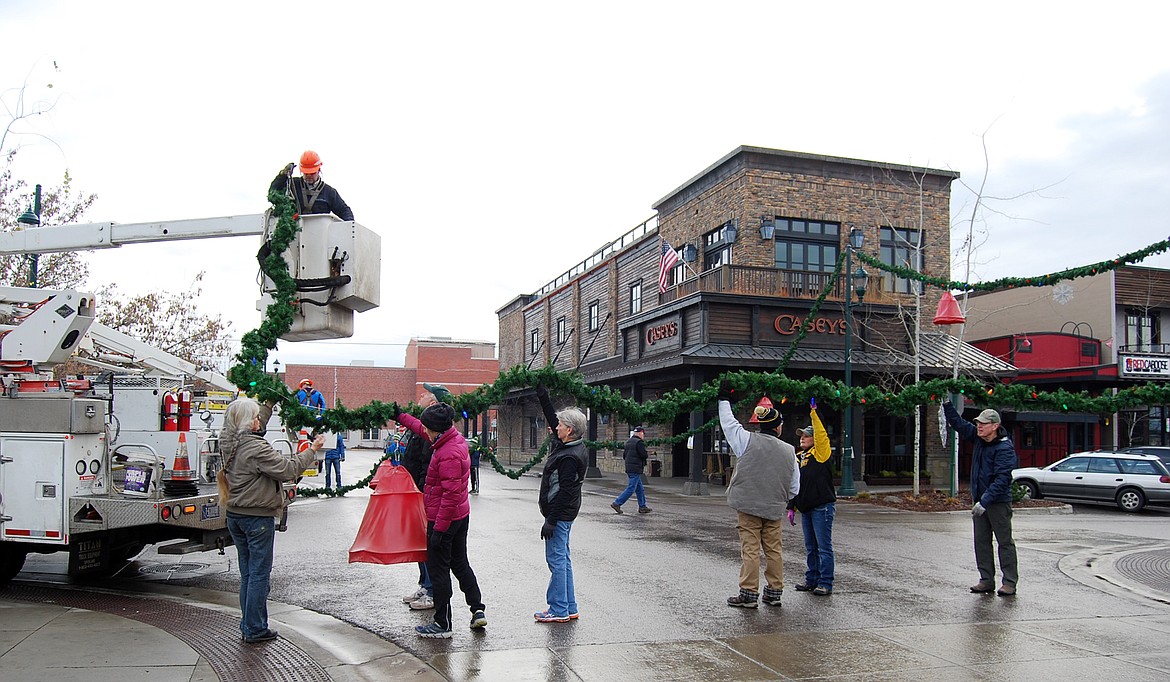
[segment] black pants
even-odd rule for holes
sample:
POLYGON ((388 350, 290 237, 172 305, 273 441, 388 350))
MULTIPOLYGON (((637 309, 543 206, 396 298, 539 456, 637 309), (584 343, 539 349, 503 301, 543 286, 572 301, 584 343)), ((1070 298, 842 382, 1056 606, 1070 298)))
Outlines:
POLYGON ((435 538, 433 522, 428 522, 428 545, 427 568, 434 589, 435 623, 446 629, 451 629, 451 610, 450 605, 453 594, 451 574, 454 574, 465 597, 471 613, 485 609, 478 583, 467 557, 467 540, 469 525, 469 516, 453 522, 440 538, 435 538))

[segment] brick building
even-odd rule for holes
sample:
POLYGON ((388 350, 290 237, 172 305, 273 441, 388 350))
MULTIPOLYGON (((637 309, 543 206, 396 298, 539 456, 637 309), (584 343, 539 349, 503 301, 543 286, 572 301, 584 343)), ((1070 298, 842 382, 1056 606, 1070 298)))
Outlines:
MULTIPOLYGON (((607 384, 640 402, 674 389, 698 388, 728 370, 774 371, 786 353, 799 327, 831 280, 851 229, 857 227, 866 238, 861 250, 889 264, 949 277, 950 185, 956 172, 740 146, 654 204, 658 216, 623 235, 531 295, 520 296, 499 309, 501 367, 553 364, 564 371, 579 368, 589 383, 607 384), (681 256, 660 290, 659 269, 664 241, 681 256)), ((853 380, 855 386, 878 382, 891 388, 913 382, 916 357, 923 376, 949 376, 955 352, 965 373, 1010 374, 1014 368, 929 326, 941 292, 927 288, 921 300, 924 333, 913 334, 917 285, 882 272, 871 274, 863 304, 854 307, 853 380)), ((790 378, 843 378, 845 276, 828 293, 815 326, 796 350, 785 371, 790 378)), ((854 471, 912 469, 913 419, 855 409, 854 446, 861 458, 854 471)), ((717 429, 673 446, 650 447, 655 470, 666 476, 687 476, 697 490, 729 464, 717 429)), ((516 404, 501 409, 499 444, 501 454, 530 458, 544 436, 543 424, 536 403, 519 394, 516 404)), ((692 431, 716 414, 713 405, 704 411, 678 415, 673 424, 648 425, 648 440, 692 431)), ((625 440, 632 425, 615 423, 606 415, 589 415, 598 440, 625 440)), ((598 469, 621 472, 620 451, 596 453, 598 469)), ((793 428, 808 424, 807 406, 781 406, 793 428)), ((949 459, 941 451, 925 462, 942 481, 949 475, 949 459)), ((837 449, 843 415, 821 412, 837 449)))
MULTIPOLYGON (((445 385, 453 394, 465 393, 496 380, 499 373, 499 362, 495 356, 495 343, 473 341, 458 341, 446 338, 411 338, 406 349, 404 367, 377 367, 367 364, 356 364, 347 366, 290 364, 285 368, 284 383, 294 391, 302 379, 311 379, 322 394, 329 409, 341 404, 348 407, 359 407, 375 400, 385 403, 398 402, 403 405, 417 400, 424 383, 445 385)), ((386 429, 350 435, 351 445, 378 446, 385 440, 386 429)), ((483 424, 468 425, 466 431, 482 432, 483 424)))

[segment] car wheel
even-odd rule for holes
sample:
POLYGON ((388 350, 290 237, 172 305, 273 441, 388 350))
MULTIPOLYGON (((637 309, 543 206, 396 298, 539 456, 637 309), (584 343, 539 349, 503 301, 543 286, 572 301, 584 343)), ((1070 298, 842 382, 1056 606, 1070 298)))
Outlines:
POLYGON ((1141 511, 1147 502, 1144 494, 1140 489, 1134 488, 1125 488, 1118 492, 1116 499, 1116 503, 1119 508, 1126 512, 1135 513, 1141 511))
POLYGON ((17 549, 13 547, 0 546, 0 586, 6 585, 10 581, 19 573, 25 561, 26 553, 23 549, 17 549))
POLYGON ((1016 482, 1025 492, 1024 499, 1041 499, 1042 497, 1037 484, 1030 480, 1020 480, 1016 482))

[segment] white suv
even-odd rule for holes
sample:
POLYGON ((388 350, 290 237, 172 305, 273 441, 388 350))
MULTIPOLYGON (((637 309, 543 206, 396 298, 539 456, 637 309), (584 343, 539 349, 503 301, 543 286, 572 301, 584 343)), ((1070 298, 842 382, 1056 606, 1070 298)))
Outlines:
POLYGON ((1025 489, 1031 498, 1054 497, 1082 500, 1112 502, 1125 512, 1138 512, 1148 504, 1170 504, 1170 472, 1157 456, 1105 451, 1076 453, 1045 467, 1029 467, 1013 470, 1013 481, 1025 489))

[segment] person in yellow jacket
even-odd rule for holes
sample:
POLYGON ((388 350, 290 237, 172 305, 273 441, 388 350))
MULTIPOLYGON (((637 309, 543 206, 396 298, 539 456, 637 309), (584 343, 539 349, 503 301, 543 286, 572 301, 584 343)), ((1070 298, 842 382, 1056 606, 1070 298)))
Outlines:
POLYGON ((807 566, 804 583, 796 585, 796 591, 811 591, 814 595, 825 596, 832 594, 835 564, 832 543, 832 528, 835 515, 836 498, 829 461, 832 452, 829 438, 817 413, 815 398, 810 401, 811 425, 799 430, 800 446, 797 453, 800 475, 799 493, 788 503, 788 517, 790 524, 795 525, 795 509, 801 512, 807 566))

